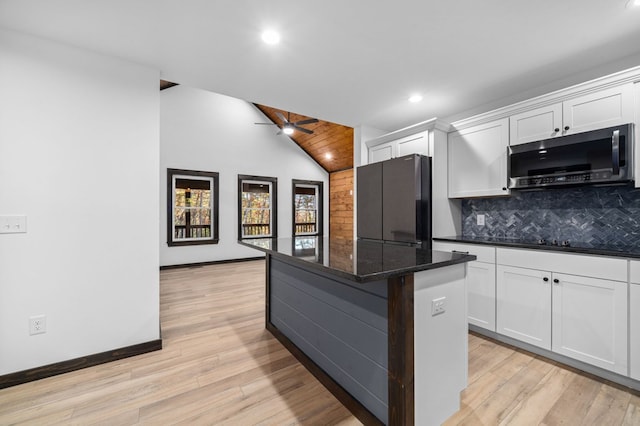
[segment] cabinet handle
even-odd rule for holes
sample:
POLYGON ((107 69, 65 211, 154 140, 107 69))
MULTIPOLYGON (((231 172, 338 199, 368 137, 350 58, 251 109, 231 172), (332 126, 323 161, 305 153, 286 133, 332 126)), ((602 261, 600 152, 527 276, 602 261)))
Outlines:
POLYGON ((620 175, 620 144, 619 140, 620 138, 620 134, 619 130, 615 130, 612 135, 612 140, 611 144, 612 152, 612 174, 616 175, 620 175))
POLYGON ((544 277, 543 280, 544 282, 548 282, 549 280, 549 278, 548 277, 544 277))
POLYGON ((452 253, 463 254, 468 255, 469 253, 468 251, 464 251, 452 250, 452 253))
POLYGON ((556 284, 558 284, 560 282, 559 279, 555 278, 554 280, 553 278, 553 282, 556 284))
POLYGON ((554 132, 559 132, 560 130, 560 128, 556 127, 554 130, 554 132))
POLYGON ((507 190, 507 187, 503 187, 502 190, 505 191, 507 190))
POLYGON ((565 126, 564 129, 566 131, 567 131, 571 128, 569 126, 565 126))

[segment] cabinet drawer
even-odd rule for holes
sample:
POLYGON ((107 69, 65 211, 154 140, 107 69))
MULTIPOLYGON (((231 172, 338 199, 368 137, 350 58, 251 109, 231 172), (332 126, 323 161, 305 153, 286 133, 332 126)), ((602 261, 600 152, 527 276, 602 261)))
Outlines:
POLYGON ((449 251, 455 251, 466 252, 477 257, 478 262, 495 263, 496 258, 495 251, 495 247, 475 244, 453 243, 448 242, 434 241, 432 244, 432 250, 449 251))
POLYGON ((640 284, 640 260, 631 260, 630 263, 630 282, 633 283, 640 284))
POLYGON ((563 253, 539 250, 529 250, 496 248, 496 262, 501 265, 505 265, 533 269, 563 273, 581 276, 585 276, 627 282, 627 260, 621 259, 587 255, 563 253))

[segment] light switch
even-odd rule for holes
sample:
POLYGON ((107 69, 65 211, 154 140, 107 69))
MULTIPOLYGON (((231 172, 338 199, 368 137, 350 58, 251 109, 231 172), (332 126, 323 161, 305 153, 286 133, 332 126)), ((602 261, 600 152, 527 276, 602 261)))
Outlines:
POLYGON ((12 216, 0 216, 0 234, 21 233, 27 233, 26 216, 22 215, 14 215, 12 216))

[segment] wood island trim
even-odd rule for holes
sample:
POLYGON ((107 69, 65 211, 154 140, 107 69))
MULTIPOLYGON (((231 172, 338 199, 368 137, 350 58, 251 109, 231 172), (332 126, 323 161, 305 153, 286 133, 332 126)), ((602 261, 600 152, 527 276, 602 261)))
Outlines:
POLYGON ((414 276, 412 274, 388 279, 388 359, 389 393, 388 397, 389 411, 389 425, 413 425, 415 421, 414 386, 414 276))

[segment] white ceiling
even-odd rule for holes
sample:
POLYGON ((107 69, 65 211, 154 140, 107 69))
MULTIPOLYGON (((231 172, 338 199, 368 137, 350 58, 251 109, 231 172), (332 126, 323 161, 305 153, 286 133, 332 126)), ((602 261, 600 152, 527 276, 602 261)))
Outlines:
POLYGON ((350 126, 366 125, 385 130, 393 130, 434 117, 449 119, 460 118, 633 66, 640 65, 640 10, 624 8, 627 0, 402 0, 398 1, 346 0, 181 0, 0 0, 0 25, 156 67, 164 79, 350 126), (264 28, 275 28, 282 34, 282 42, 276 46, 265 45, 259 36, 264 28), (421 93, 425 99, 416 105, 406 102, 411 93, 421 93))

